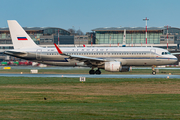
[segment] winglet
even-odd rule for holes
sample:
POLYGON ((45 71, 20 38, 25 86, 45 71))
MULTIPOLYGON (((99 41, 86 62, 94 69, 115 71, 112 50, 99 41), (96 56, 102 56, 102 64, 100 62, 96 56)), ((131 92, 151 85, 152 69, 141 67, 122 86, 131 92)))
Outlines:
POLYGON ((64 54, 62 52, 56 44, 54 43, 55 46, 59 54, 64 54))
POLYGON ((86 47, 84 43, 83 46, 84 47, 86 47))

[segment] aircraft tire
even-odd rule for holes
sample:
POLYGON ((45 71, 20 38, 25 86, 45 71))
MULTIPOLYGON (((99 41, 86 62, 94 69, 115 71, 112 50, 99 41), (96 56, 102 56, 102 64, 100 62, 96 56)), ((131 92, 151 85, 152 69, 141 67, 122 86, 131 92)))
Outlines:
POLYGON ((156 75, 156 71, 152 71, 152 74, 155 75, 156 75))
POLYGON ((94 70, 90 70, 89 73, 90 74, 95 74, 95 71, 94 70))
POLYGON ((101 71, 100 70, 96 70, 96 72, 95 73, 100 75, 101 73, 101 71))

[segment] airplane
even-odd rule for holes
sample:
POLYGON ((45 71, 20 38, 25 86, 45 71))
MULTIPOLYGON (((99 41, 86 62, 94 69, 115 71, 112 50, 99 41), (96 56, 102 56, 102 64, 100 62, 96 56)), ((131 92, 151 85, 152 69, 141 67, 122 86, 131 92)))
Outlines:
MULTIPOLYGON (((14 48, 15 49, 9 50, 4 52, 5 54, 23 59, 45 64, 57 66, 83 66, 90 67, 91 69, 88 74, 101 74, 101 73, 100 69, 104 69, 106 71, 116 72, 114 71, 122 72, 126 72, 130 71, 130 66, 152 66, 167 65, 172 64, 177 61, 177 58, 169 52, 167 50, 159 48, 151 47, 78 47, 70 47, 62 48, 60 49, 55 43, 55 48, 43 48, 35 44, 35 43, 25 31, 19 24, 16 20, 7 20, 13 44, 14 48), (97 68, 97 70, 93 69, 97 68)), ((152 74, 156 74, 156 73, 154 69, 152 69, 152 74)))

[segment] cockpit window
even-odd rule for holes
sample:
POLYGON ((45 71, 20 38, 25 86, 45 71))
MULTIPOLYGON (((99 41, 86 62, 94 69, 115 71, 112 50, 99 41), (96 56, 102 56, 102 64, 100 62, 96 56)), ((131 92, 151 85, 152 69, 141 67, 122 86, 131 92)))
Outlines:
POLYGON ((162 55, 168 55, 169 54, 170 55, 172 53, 168 52, 162 52, 162 55))
POLYGON ((167 54, 172 54, 169 52, 167 52, 167 54))

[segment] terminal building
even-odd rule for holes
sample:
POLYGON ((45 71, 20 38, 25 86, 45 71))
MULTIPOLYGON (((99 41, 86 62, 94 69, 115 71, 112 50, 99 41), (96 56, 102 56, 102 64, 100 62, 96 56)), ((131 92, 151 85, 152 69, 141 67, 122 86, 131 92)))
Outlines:
MULTIPOLYGON (((44 28, 35 27, 31 28, 25 27, 23 29, 25 30, 34 41, 36 44, 41 45, 50 45, 54 43, 58 43, 58 32, 59 34, 59 40, 61 40, 60 44, 74 44, 74 36, 71 36, 69 31, 59 28, 50 28, 52 27, 44 28)), ((0 28, 0 49, 12 49, 12 42, 9 30, 8 28, 0 28)))
MULTIPOLYGON (((124 30, 126 30, 126 44, 128 45, 134 44, 134 46, 145 44, 146 44, 146 32, 145 28, 141 27, 137 27, 133 28, 128 27, 118 28, 113 27, 111 28, 98 28, 91 30, 95 32, 95 43, 98 44, 122 44, 123 42, 124 30)), ((150 46, 156 46, 164 48, 167 48, 167 28, 165 27, 161 28, 155 27, 151 27, 147 29, 147 44, 150 46)), ((168 42, 171 48, 174 49, 179 49, 180 39, 180 28, 170 27, 168 29, 168 42)))

